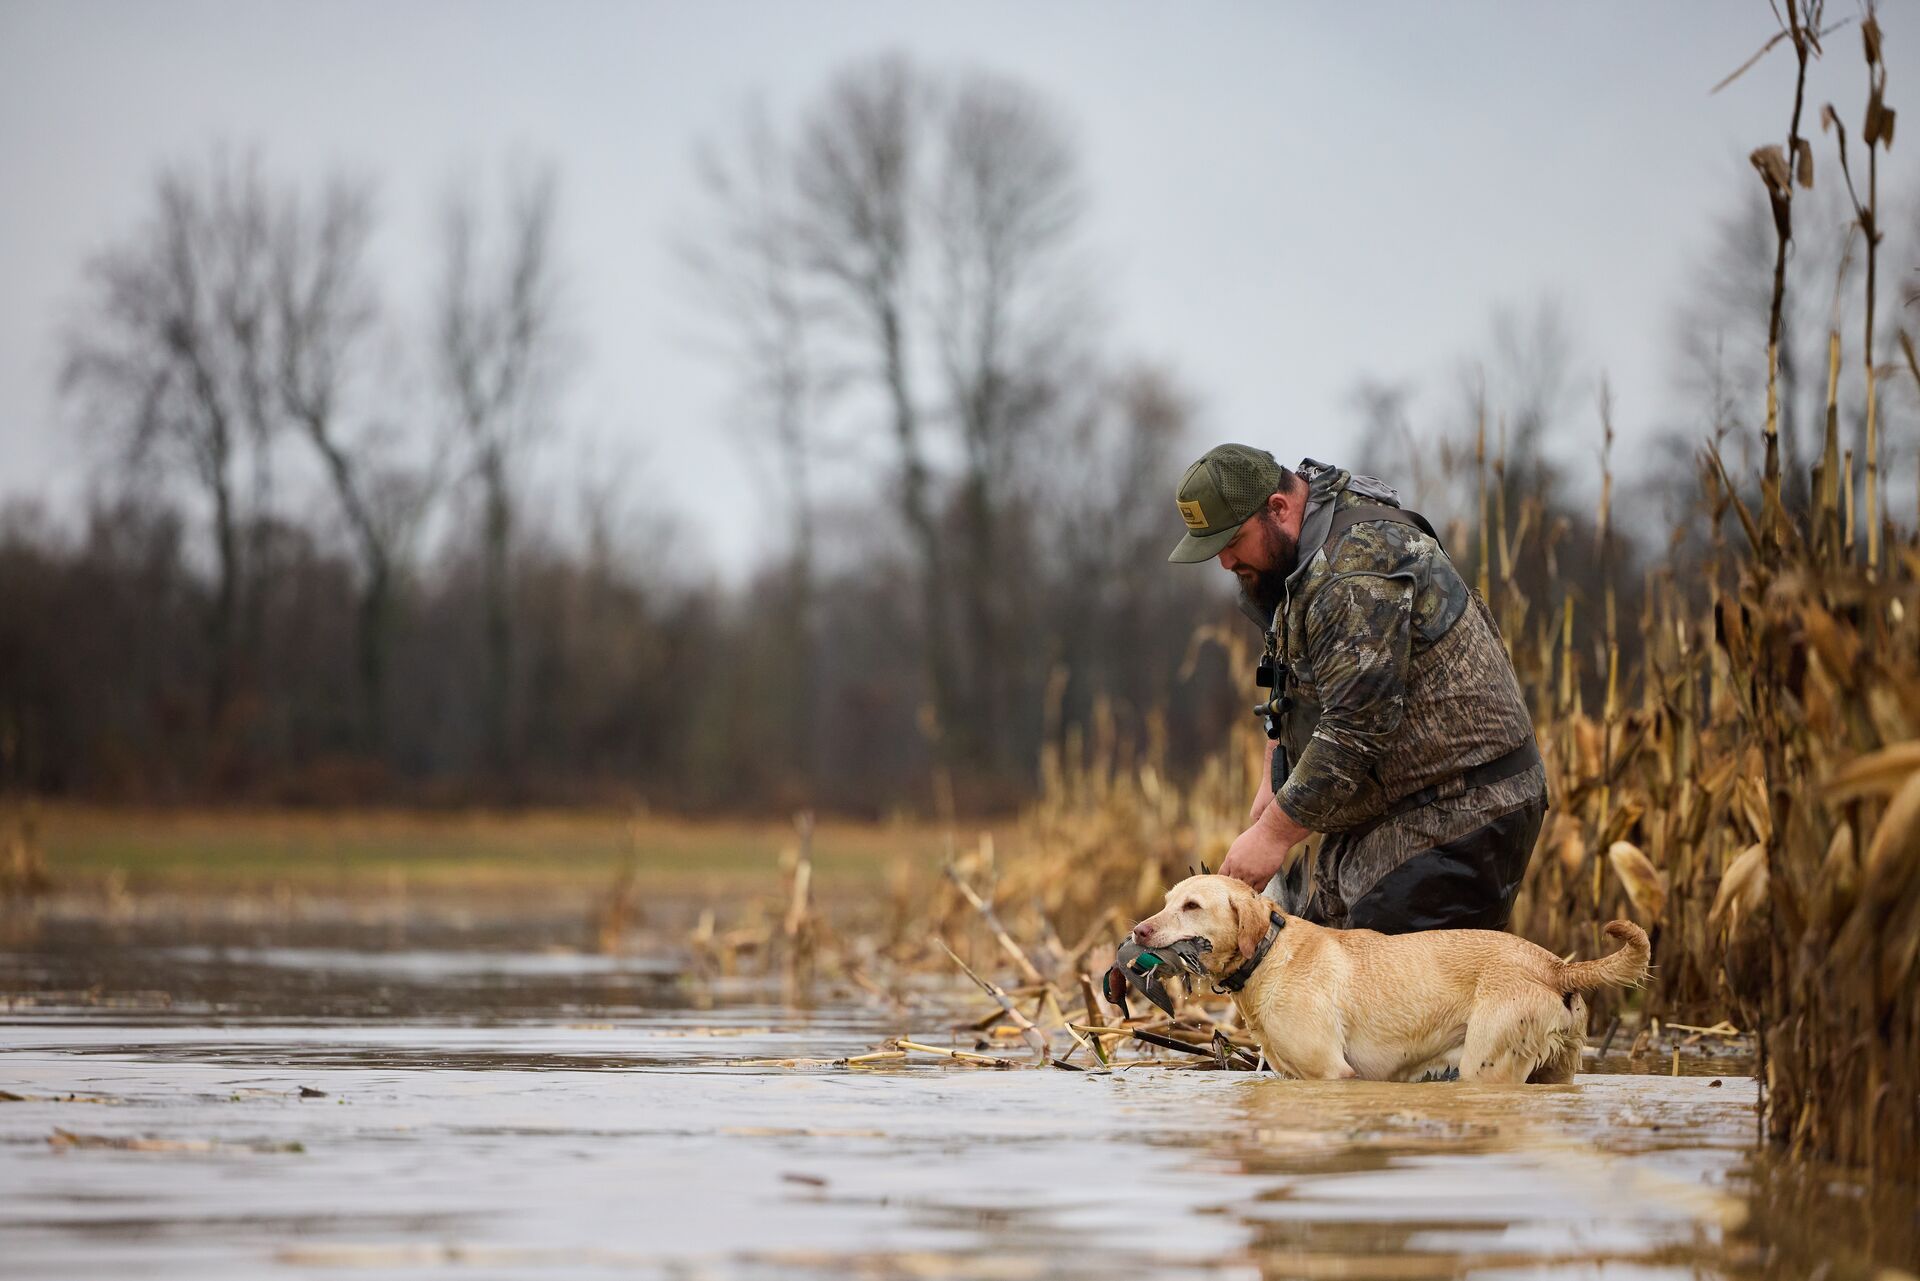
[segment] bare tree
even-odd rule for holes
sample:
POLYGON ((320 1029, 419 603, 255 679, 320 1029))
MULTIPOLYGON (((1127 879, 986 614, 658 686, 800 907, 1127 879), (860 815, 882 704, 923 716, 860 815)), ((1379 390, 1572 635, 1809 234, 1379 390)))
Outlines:
POLYGON ((894 55, 843 72, 805 122, 794 165, 800 206, 798 229, 804 262, 824 283, 833 314, 865 357, 860 363, 881 389, 898 460, 895 499, 918 563, 926 675, 935 721, 935 748, 942 760, 949 755, 946 733, 958 722, 961 703, 954 659, 944 553, 919 399, 915 387, 913 292, 919 244, 917 206, 930 107, 929 95, 910 63, 894 55))
POLYGON ((1051 663, 1046 695, 1036 700, 1047 714, 1039 742, 1058 745, 1061 730, 1111 715, 1116 730, 1150 752, 1166 729, 1169 705, 1182 705, 1174 721, 1205 726, 1202 736, 1174 745, 1175 753, 1217 740, 1220 723, 1238 707, 1237 686, 1223 685, 1229 701, 1192 706, 1201 689, 1192 686, 1173 697, 1197 625, 1231 617, 1230 595, 1209 575, 1172 572, 1164 559, 1181 526, 1168 527, 1169 493, 1183 466, 1202 444, 1192 439, 1194 400, 1169 369, 1132 362, 1112 369, 1092 369, 1075 381, 1077 405, 1065 430, 1047 432, 1035 476, 1044 477, 1048 489, 1036 498, 1037 567, 1045 590, 1022 646, 1051 663))
POLYGON ((1023 559, 1014 482, 1020 453, 1048 428, 1062 428, 1061 377, 1076 358, 1085 324, 1070 251, 1083 200, 1074 151, 1047 105, 1017 83, 979 73, 940 83, 894 56, 843 73, 807 120, 795 154, 801 257, 886 409, 898 463, 897 506, 916 560, 926 641, 923 647, 942 763, 1004 768, 1015 740, 1004 732, 1020 693, 1022 665, 1012 640, 1028 575, 1010 572, 1023 559), (948 490, 934 470, 933 457, 956 459, 955 484, 948 490))
POLYGON ((1165 582, 1195 579, 1167 572, 1165 554, 1178 535, 1168 530, 1167 497, 1193 443, 1194 398, 1169 369, 1140 362, 1091 375, 1087 381, 1094 391, 1042 455, 1042 471, 1051 481, 1041 500, 1043 541, 1052 552, 1053 567, 1086 608, 1076 609, 1100 620, 1091 634, 1096 638, 1109 627, 1137 629, 1145 619, 1127 619, 1132 604, 1165 582))
POLYGON ((940 268, 933 303, 933 322, 949 408, 959 431, 961 466, 958 502, 965 552, 957 580, 968 614, 974 741, 989 764, 1005 768, 1015 665, 1008 639, 1019 576, 1004 572, 1023 549, 1010 545, 1009 493, 1021 451, 1045 425, 1059 388, 1054 375, 1070 363, 1074 336, 1084 330, 1068 251, 1084 204, 1076 157, 1053 113, 1034 93, 1013 81, 982 73, 964 77, 941 105, 939 165, 933 181, 933 227, 940 268))
POLYGON ((1485 392, 1505 420, 1506 473, 1519 484, 1538 485, 1550 463, 1545 454, 1550 442, 1563 435, 1578 375, 1574 367, 1574 343, 1563 306, 1551 296, 1542 296, 1528 309, 1511 306, 1496 307, 1491 318, 1491 360, 1479 367, 1485 380, 1485 392))
POLYGON ((509 575, 515 523, 515 467, 530 444, 553 427, 551 392, 561 350, 556 320, 558 283, 551 244, 557 183, 550 169, 521 171, 509 181, 501 242, 495 251, 484 245, 477 201, 470 191, 451 197, 446 210, 444 259, 437 307, 435 354, 440 383, 466 445, 481 507, 480 537, 486 665, 483 695, 489 757, 496 770, 510 765, 513 641, 509 575))
POLYGON ((86 309, 67 337, 61 385, 96 426, 112 435, 122 460, 137 472, 179 469, 208 504, 216 574, 207 620, 209 653, 207 713, 218 724, 230 706, 245 641, 243 623, 251 580, 259 579, 271 482, 270 323, 268 300, 270 206, 256 161, 220 151, 203 167, 173 167, 159 175, 149 216, 137 233, 92 261, 86 309), (251 460, 250 505, 238 473, 251 460))
POLYGON ((360 683, 362 743, 375 752, 384 744, 387 675, 394 623, 395 579, 399 561, 426 511, 436 468, 408 468, 390 455, 396 433, 380 414, 353 400, 357 389, 363 394, 376 361, 380 304, 364 260, 374 221, 370 186, 335 177, 309 202, 290 196, 275 220, 272 293, 277 343, 276 387, 280 408, 317 451, 349 532, 360 568, 356 666, 360 683))
POLYGON ((783 705, 790 721, 782 736, 810 789, 819 720, 819 642, 816 511, 812 477, 821 448, 821 418, 841 380, 819 353, 822 306, 805 261, 791 155, 762 109, 751 110, 736 141, 730 148, 705 147, 697 159, 705 199, 695 231, 680 238, 679 255, 697 299, 721 328, 720 351, 740 380, 743 454, 750 463, 771 463, 773 482, 785 506, 789 528, 789 558, 777 628, 789 662, 791 699, 783 705))

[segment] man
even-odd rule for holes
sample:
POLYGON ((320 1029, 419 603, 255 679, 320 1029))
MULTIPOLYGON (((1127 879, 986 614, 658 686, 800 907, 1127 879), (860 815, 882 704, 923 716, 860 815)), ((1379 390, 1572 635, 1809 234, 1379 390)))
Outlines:
POLYGON ((1230 443, 1211 450, 1185 473, 1175 499, 1188 531, 1168 558, 1177 563, 1215 559, 1239 579, 1242 607, 1266 632, 1258 679, 1270 747, 1248 829, 1234 842, 1220 870, 1266 891, 1289 911, 1321 924, 1394 933, 1443 928, 1504 928, 1547 808, 1545 776, 1521 689, 1487 606, 1463 581, 1424 518, 1401 509, 1392 488, 1307 459, 1295 473, 1262 450, 1230 443), (1295 847, 1316 831, 1326 835, 1314 860, 1296 858, 1295 847))

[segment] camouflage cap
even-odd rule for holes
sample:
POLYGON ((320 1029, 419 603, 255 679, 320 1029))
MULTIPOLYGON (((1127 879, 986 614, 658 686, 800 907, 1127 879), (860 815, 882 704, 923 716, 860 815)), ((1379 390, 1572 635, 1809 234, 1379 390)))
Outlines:
POLYGON ((1281 483, 1283 469, 1269 452, 1240 444, 1223 444, 1212 449, 1187 469, 1176 491, 1176 504, 1188 531, 1167 558, 1172 563, 1195 563, 1211 559, 1223 549, 1244 522, 1259 512, 1281 483))

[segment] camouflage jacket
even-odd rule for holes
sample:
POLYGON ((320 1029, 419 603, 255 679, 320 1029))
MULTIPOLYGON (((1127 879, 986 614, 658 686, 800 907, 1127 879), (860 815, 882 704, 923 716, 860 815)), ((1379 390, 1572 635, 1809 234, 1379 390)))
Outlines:
MULTIPOLYGON (((1516 676, 1487 608, 1469 588, 1437 541, 1404 523, 1355 523, 1328 549, 1328 533, 1334 511, 1361 503, 1398 502, 1392 490, 1379 482, 1307 460, 1300 467, 1311 488, 1294 572, 1287 579, 1285 600, 1268 624, 1268 646, 1283 671, 1287 706, 1280 737, 1289 769, 1274 791, 1286 813, 1313 831, 1337 833, 1365 824, 1402 797, 1454 778, 1529 741, 1532 725, 1516 676)), ((1511 804, 1544 788, 1537 768, 1485 799, 1511 804)), ((1382 844, 1402 844, 1383 831, 1382 844)))

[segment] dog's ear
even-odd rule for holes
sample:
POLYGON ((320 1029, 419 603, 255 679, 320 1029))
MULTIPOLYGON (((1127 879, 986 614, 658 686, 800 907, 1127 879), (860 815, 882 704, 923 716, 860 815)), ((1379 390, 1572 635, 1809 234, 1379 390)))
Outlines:
POLYGON ((1245 893, 1235 893, 1230 897, 1237 928, 1237 947, 1242 957, 1250 959, 1267 933, 1272 905, 1268 899, 1249 890, 1245 893))

